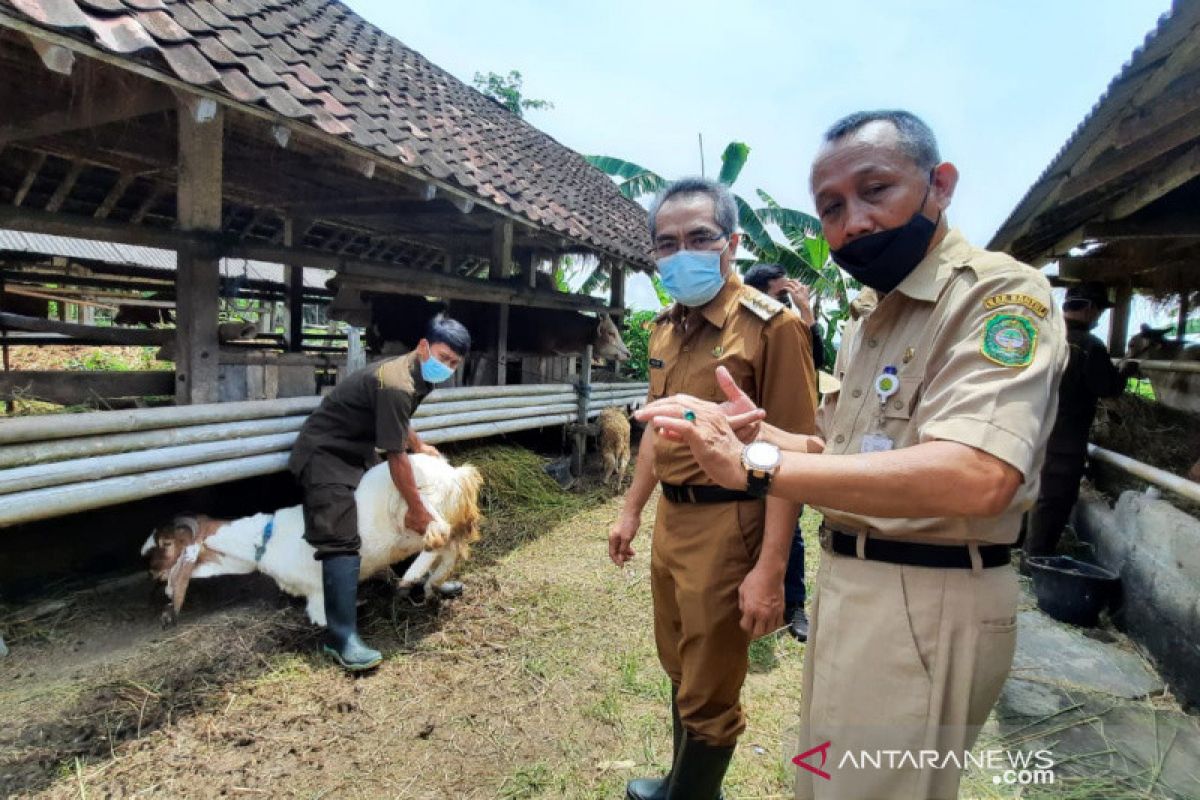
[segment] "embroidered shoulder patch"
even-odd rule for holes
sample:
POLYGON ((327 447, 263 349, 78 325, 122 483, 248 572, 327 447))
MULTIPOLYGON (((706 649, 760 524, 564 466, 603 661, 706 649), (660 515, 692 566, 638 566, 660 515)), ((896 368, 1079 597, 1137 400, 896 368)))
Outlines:
POLYGON ((1036 349, 1038 332, 1033 323, 1026 317, 1014 314, 1001 314, 994 315, 987 320, 984 327, 980 349, 983 356, 994 363, 1008 367, 1026 367, 1032 362, 1036 349))
POLYGON ((783 304, 757 291, 757 290, 743 292, 739 300, 740 304, 750 310, 761 319, 765 321, 769 320, 785 308, 783 304))
POLYGON ((1026 307, 1042 318, 1046 317, 1049 310, 1046 304, 1029 295, 1016 293, 1006 293, 992 296, 986 299, 983 304, 986 309, 993 310, 1006 305, 1017 305, 1026 307))

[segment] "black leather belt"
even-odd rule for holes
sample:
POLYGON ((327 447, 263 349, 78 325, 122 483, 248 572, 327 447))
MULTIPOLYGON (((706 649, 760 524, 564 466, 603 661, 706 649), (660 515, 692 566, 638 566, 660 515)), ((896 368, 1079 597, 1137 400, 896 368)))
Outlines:
POLYGON ((736 502, 758 499, 743 491, 730 490, 719 486, 695 485, 675 485, 662 483, 662 493, 670 502, 700 504, 736 502))
MULTIPOLYGON (((908 542, 879 538, 868 538, 864 544, 864 559, 896 564, 938 568, 973 569, 969 548, 964 545, 940 545, 908 542)), ((836 554, 857 557, 857 536, 822 525, 822 533, 828 535, 829 547, 836 554)), ((1010 545, 989 544, 977 546, 983 568, 992 568, 1010 564, 1010 545)))

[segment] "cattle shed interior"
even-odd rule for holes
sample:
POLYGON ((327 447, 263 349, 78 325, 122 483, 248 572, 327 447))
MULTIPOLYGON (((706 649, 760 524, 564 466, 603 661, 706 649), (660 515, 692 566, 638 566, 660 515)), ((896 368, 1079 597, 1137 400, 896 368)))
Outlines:
MULTIPOLYGON (((268 358, 319 374, 345 365, 345 331, 305 332, 305 306, 359 325, 369 318, 372 296, 405 296, 490 305, 491 373, 475 383, 506 383, 509 362, 528 355, 507 351, 510 307, 622 315, 625 273, 652 268, 644 210, 585 160, 334 1, 192 4, 0 0, 0 205, 0 333, 7 344, 170 344, 173 373, 98 377, 81 372, 37 380, 64 399, 88 395, 114 381, 147 393, 172 395, 177 405, 220 401, 221 366, 268 358), (550 290, 539 276, 570 255, 604 272, 612 289, 608 300, 550 290), (116 307, 144 319, 162 309, 174 312, 174 328, 128 328, 106 325, 116 307), (259 315, 257 330, 229 338, 218 322, 259 315), (59 319, 24 312, 31 302, 54 302, 59 319)), ((1 387, 7 397, 30 385, 31 377, 8 372, 1 387)))
POLYGON ((1115 356, 1124 354, 1129 333, 1129 304, 1135 291, 1163 299, 1173 295, 1180 296, 1180 337, 1200 285, 1200 95, 1200 4, 1178 0, 1149 35, 993 237, 990 246, 1039 267, 1057 261, 1058 283, 1067 285, 1081 281, 1098 281, 1114 289, 1116 302, 1108 347, 1115 356))

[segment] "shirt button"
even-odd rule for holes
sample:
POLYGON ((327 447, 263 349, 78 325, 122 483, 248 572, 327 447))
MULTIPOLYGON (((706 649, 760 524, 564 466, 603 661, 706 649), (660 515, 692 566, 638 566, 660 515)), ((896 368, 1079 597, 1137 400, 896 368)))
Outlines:
POLYGON ((861 397, 862 393, 861 389, 855 388, 852 393, 852 397, 856 398, 861 397))
POLYGON ((894 408, 898 409, 902 409, 903 407, 903 402, 899 400, 898 400, 894 402, 894 408))
POLYGON ((835 438, 835 442, 839 444, 844 443, 845 439, 844 435, 838 434, 835 438))
POLYGON ((873 348, 877 347, 878 343, 877 339, 871 338, 868 343, 869 347, 873 348))

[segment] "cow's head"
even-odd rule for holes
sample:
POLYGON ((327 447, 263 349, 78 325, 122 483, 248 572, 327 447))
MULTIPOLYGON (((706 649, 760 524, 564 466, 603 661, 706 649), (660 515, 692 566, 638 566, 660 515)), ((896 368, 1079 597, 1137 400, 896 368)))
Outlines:
POLYGON ((594 345, 594 356, 598 358, 621 360, 626 360, 630 358, 630 351, 623 341, 620 330, 608 314, 599 314, 594 345))
POLYGON ((1143 322, 1138 333, 1129 340, 1127 348, 1127 357, 1131 359, 1151 359, 1162 356, 1170 357, 1178 347, 1176 343, 1166 339, 1166 333, 1172 329, 1170 327, 1158 328, 1153 328, 1143 322))

